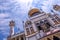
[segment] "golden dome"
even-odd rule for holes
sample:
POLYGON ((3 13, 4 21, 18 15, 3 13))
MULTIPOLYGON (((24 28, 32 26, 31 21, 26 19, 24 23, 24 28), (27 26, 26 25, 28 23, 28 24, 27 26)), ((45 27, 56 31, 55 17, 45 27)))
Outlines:
POLYGON ((30 16, 31 16, 36 12, 40 12, 39 9, 35 8, 33 9, 31 9, 28 14, 30 16))

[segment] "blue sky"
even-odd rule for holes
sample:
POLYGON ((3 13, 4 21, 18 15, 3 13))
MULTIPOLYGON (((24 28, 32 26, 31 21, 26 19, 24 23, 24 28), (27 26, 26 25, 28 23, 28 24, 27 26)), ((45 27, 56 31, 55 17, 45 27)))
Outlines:
MULTIPOLYGON (((22 21, 26 21, 27 18, 28 20, 28 14, 29 10, 33 8, 36 8, 43 9, 41 10, 47 13, 51 12, 51 9, 53 9, 52 6, 56 4, 60 5, 60 0, 0 0, 0 40, 6 40, 6 38, 9 34, 9 28, 10 30, 9 25, 9 21, 14 20, 16 24, 14 28, 15 28, 15 33, 16 33, 20 32, 24 30, 23 27, 22 21), (19 29, 21 30, 18 30, 19 29)), ((60 13, 56 11, 58 14, 60 13)), ((55 11, 55 10, 54 9, 54 11, 55 11)))

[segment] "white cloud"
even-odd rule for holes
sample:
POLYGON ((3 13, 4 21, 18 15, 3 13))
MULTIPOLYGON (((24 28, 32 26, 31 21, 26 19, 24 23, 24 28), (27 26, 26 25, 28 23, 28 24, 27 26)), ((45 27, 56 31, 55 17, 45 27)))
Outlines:
MULTIPOLYGON (((14 15, 16 15, 16 17, 21 17, 21 18, 25 18, 27 16, 28 17, 28 13, 31 7, 32 7, 32 2, 33 2, 33 0, 16 0, 18 4, 19 3, 20 7, 17 7, 17 8, 13 9, 13 11, 16 13, 14 15), (16 11, 16 12, 15 11, 16 11)), ((17 5, 17 6, 19 6, 17 5)))
POLYGON ((8 40, 5 38, 3 38, 3 40, 8 40))
POLYGON ((43 11, 48 12, 48 8, 44 6, 42 6, 43 11))
POLYGON ((0 15, 0 19, 3 18, 11 16, 7 13, 1 13, 0 15))
POLYGON ((60 5, 60 0, 57 0, 56 3, 56 4, 60 5))
POLYGON ((4 9, 8 8, 0 5, 0 10, 4 9))
POLYGON ((41 3, 45 6, 42 6, 43 11, 47 12, 51 12, 52 8, 53 10, 53 5, 58 4, 59 3, 60 5, 59 1, 58 3, 59 0, 46 0, 48 1, 44 1, 41 3))
POLYGON ((8 26, 9 25, 9 21, 13 20, 11 19, 0 19, 0 25, 2 26, 7 25, 8 26))

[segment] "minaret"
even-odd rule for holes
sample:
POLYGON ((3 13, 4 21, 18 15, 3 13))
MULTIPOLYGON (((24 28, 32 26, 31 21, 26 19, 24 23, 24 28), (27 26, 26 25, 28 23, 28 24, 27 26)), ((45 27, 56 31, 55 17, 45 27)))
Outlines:
POLYGON ((11 20, 9 24, 10 28, 10 36, 14 35, 14 29, 15 23, 12 19, 12 22, 11 20))

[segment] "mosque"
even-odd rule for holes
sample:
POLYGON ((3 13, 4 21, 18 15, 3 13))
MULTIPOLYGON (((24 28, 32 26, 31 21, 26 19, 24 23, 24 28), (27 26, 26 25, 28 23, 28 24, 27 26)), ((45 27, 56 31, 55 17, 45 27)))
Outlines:
MULTIPOLYGON (((10 21, 10 24, 9 24, 11 32, 10 30, 10 34, 7 38, 7 40, 60 40, 60 15, 56 14, 58 13, 52 12, 55 14, 47 13, 46 13, 42 11, 37 8, 34 8, 30 10, 28 14, 29 18, 25 23, 24 21, 24 32, 19 33, 15 35, 14 34, 14 28, 15 22, 14 21, 10 21)), ((54 10, 59 11, 60 11, 60 6, 56 5, 54 5, 53 8, 54 10)))

